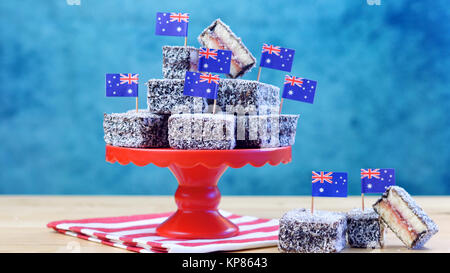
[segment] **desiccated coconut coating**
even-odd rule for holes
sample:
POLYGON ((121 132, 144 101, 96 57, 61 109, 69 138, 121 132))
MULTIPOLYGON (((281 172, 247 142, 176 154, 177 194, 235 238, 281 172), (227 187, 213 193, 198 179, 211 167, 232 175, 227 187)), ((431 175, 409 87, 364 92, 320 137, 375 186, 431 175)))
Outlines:
POLYGON ((183 95, 184 83, 184 79, 152 79, 147 82, 148 87, 147 98, 148 110, 153 113, 162 114, 187 113, 201 113, 206 109, 207 103, 205 98, 189 96, 183 95))
POLYGON ((347 213, 347 241, 350 246, 356 248, 379 248, 383 247, 384 241, 384 225, 381 221, 378 214, 372 209, 370 208, 363 211, 360 209, 354 209, 347 213))
MULTIPOLYGON (((216 105, 224 112, 240 115, 248 114, 251 115, 273 114, 278 113, 280 104, 279 93, 279 88, 272 85, 256 81, 237 79, 221 79, 219 84, 216 105)), ((208 104, 213 104, 213 100, 208 100, 208 104)))
POLYGON ((346 228, 347 224, 345 214, 341 213, 325 211, 314 211, 313 215, 310 210, 302 209, 295 209, 284 214, 280 220, 279 231, 278 249, 282 252, 295 253, 322 253, 339 252, 346 246, 346 228))
POLYGON ((265 148, 285 146, 292 146, 295 142, 295 138, 297 122, 299 115, 237 115, 236 120, 236 138, 237 148, 265 148))
MULTIPOLYGON (((255 81, 243 80, 221 79, 219 83, 216 106, 217 108, 216 113, 220 110, 224 112, 241 115, 246 114, 267 114, 278 113, 280 101, 279 96, 279 88, 271 85, 255 81)), ((183 95, 184 83, 184 79, 152 79, 147 82, 148 88, 148 97, 147 101, 149 111, 153 113, 162 114, 185 113, 200 113, 207 109, 207 102, 210 109, 215 101, 202 98, 183 95)))
POLYGON ((230 74, 227 74, 228 77, 235 78, 241 76, 251 69, 256 64, 256 59, 245 46, 242 42, 242 40, 235 35, 228 26, 219 19, 216 19, 212 24, 202 31, 198 38, 199 43, 204 47, 208 48, 230 50, 232 51, 232 59, 230 69, 230 74))
POLYGON ((198 53, 199 49, 189 46, 163 46, 163 68, 162 66, 163 77, 166 79, 184 79, 186 71, 198 71, 198 53))
POLYGON ((380 216, 383 221, 397 236, 408 248, 414 249, 421 248, 432 236, 438 232, 438 227, 434 222, 406 191, 402 188, 398 186, 391 186, 383 193, 382 197, 373 204, 373 208, 380 216))
POLYGON ((252 115, 248 116, 244 115, 236 115, 236 148, 264 148, 279 147, 279 115, 252 115))
POLYGON ((280 127, 280 132, 279 139, 280 145, 281 147, 294 145, 295 141, 296 131, 299 115, 280 115, 279 125, 280 127))
POLYGON ((170 116, 169 123, 168 135, 170 146, 175 149, 214 150, 222 150, 233 149, 235 146, 234 129, 235 131, 235 118, 233 115, 215 114, 175 114, 170 116))
POLYGON ((104 131, 104 139, 107 144, 115 146, 141 148, 161 148, 168 147, 169 145, 167 137, 168 127, 168 115, 157 115, 141 110, 137 112, 133 110, 125 113, 120 113, 104 114, 104 119, 103 123, 104 131))

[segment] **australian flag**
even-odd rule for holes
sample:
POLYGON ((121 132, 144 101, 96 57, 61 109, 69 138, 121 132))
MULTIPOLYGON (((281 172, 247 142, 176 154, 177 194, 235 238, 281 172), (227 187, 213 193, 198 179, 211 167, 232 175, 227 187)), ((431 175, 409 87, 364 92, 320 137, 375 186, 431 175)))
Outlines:
POLYGON ((138 97, 138 80, 139 74, 112 74, 108 73, 106 76, 106 97, 138 97))
POLYGON ((300 78, 298 77, 286 75, 285 77, 284 86, 282 97, 288 99, 296 100, 313 104, 317 83, 317 82, 312 80, 300 78))
POLYGON ((394 169, 361 169, 361 193, 381 193, 385 192, 388 187, 395 184, 395 173, 394 169))
POLYGON ((199 61, 198 70, 208 72, 221 73, 230 74, 230 68, 232 52, 229 50, 224 50, 204 48, 200 48, 199 55, 199 61))
POLYGON ((263 46, 261 58, 260 62, 260 66, 280 70, 290 72, 291 70, 295 52, 295 50, 271 45, 264 44, 263 46))
POLYGON ((186 37, 188 32, 188 28, 189 14, 187 13, 172 13, 156 12, 156 28, 155 35, 176 36, 182 36, 186 37))
POLYGON ((189 96, 202 97, 210 99, 217 99, 217 91, 220 79, 218 75, 212 75, 211 73, 207 73, 191 72, 187 71, 185 77, 184 89, 183 94, 189 96))
POLYGON ((322 172, 324 171, 316 172, 312 171, 312 196, 331 197, 347 197, 347 173, 343 172, 322 172))

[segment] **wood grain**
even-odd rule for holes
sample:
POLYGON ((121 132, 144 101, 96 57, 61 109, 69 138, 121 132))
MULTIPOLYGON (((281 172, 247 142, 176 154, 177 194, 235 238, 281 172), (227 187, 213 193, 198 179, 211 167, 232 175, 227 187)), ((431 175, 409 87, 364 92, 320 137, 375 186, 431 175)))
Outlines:
MULTIPOLYGON (((60 252, 130 252, 118 248, 110 247, 60 234, 46 227, 47 223, 55 220, 128 215, 172 211, 176 209, 173 197, 169 196, 14 196, 2 195, 0 199, 0 252, 47 252, 51 253, 60 252)), ((343 252, 450 252, 450 197, 444 196, 422 196, 414 198, 437 224, 440 230, 421 250, 408 250, 394 234, 388 230, 384 249, 371 250, 346 248, 343 252)), ((311 197, 307 196, 296 197, 292 196, 223 196, 219 208, 235 213, 267 218, 280 218, 283 213, 291 209, 301 207, 310 208, 311 197)), ((353 196, 348 198, 316 198, 314 202, 315 210, 347 211, 355 207, 361 206, 361 196, 353 196)), ((276 247, 246 250, 241 252, 278 252, 276 247)), ((373 196, 365 196, 365 204, 367 209, 377 198, 373 196)))

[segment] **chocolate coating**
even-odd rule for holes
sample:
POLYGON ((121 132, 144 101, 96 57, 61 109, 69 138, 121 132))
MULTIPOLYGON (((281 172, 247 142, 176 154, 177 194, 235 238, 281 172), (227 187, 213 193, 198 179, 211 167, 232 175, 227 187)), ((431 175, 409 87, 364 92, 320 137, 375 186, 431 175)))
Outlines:
POLYGON ((106 143, 110 145, 124 147, 147 148, 164 148, 169 146, 167 137, 168 127, 168 115, 157 115, 142 110, 137 113, 134 110, 123 113, 104 114, 104 119, 103 123, 104 131, 104 139, 106 143))
POLYGON ((372 209, 370 208, 363 211, 360 209, 355 209, 347 213, 347 241, 350 246, 356 248, 379 248, 383 247, 384 241, 384 225, 381 221, 378 214, 372 209))
POLYGON ((296 253, 321 253, 340 252, 345 246, 346 242, 345 238, 347 223, 345 214, 325 211, 314 211, 313 215, 309 210, 303 209, 295 209, 284 214, 280 220, 278 248, 281 252, 296 253))
POLYGON ((168 134, 169 142, 171 147, 177 149, 189 149, 200 150, 204 149, 213 150, 220 150, 233 149, 235 146, 234 129, 235 131, 235 119, 233 115, 213 114, 175 114, 170 116, 168 134))

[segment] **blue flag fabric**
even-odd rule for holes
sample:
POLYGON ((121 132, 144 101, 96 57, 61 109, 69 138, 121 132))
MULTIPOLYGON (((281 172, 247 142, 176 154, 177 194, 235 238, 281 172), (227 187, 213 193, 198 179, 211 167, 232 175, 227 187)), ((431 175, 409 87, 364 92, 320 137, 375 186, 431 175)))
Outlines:
POLYGON ((108 73, 106 76, 106 97, 138 97, 138 82, 139 74, 131 74, 108 73))
POLYGON ((260 66, 263 67, 275 69, 290 72, 291 70, 295 52, 295 50, 271 45, 264 44, 263 47, 260 63, 260 66))
POLYGON ((199 61, 198 70, 208 72, 221 73, 230 74, 230 68, 232 53, 232 51, 228 50, 213 49, 205 48, 200 48, 199 55, 199 61))
POLYGON ((347 197, 347 173, 343 172, 322 172, 324 171, 316 172, 312 171, 312 196, 331 197, 347 197))
POLYGON ((300 101, 313 104, 314 98, 317 85, 317 82, 313 80, 305 79, 293 76, 285 75, 284 87, 282 97, 283 98, 300 101))
POLYGON ((385 192, 388 187, 395 184, 395 169, 361 169, 361 193, 381 193, 385 192))
POLYGON ((175 36, 181 36, 186 37, 188 33, 188 29, 189 13, 172 13, 156 12, 156 28, 155 33, 156 35, 175 36))
POLYGON ((210 73, 203 73, 186 71, 185 80, 183 94, 189 96, 203 97, 210 99, 217 99, 217 92, 220 78, 219 75, 213 75, 210 73))

